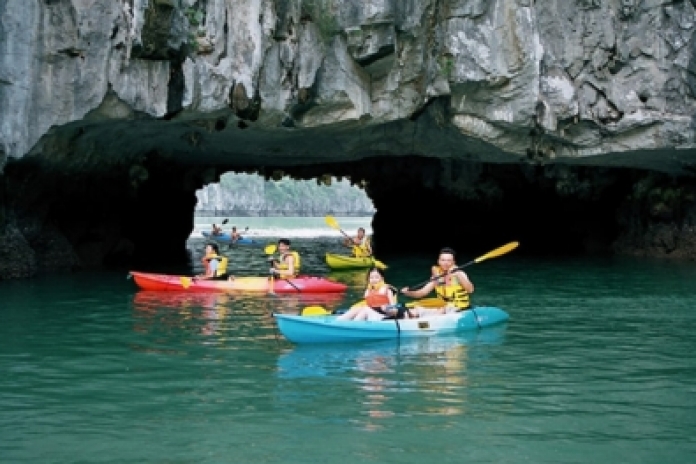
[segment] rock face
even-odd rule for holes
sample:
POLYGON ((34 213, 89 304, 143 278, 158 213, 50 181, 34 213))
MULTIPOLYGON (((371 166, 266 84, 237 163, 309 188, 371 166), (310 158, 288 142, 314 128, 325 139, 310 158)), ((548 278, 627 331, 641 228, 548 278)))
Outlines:
MULTIPOLYGON (((46 0, 42 2, 2 2, 0 6, 0 166, 4 188, 0 216, 1 252, 17 260, 33 254, 30 264, 0 271, 0 277, 31 275, 37 270, 128 262, 146 246, 148 234, 166 218, 170 236, 156 247, 167 257, 178 256, 191 225, 196 190, 227 171, 257 172, 266 178, 344 176, 366 185, 378 211, 375 221, 376 242, 399 244, 388 223, 423 208, 436 217, 486 204, 477 227, 497 223, 501 213, 520 215, 520 201, 551 213, 573 211, 577 221, 586 216, 593 230, 571 236, 575 249, 694 258, 695 104, 696 2, 632 0, 232 0, 46 0), (49 255, 48 234, 68 251, 60 257, 49 255)), ((551 232, 540 216, 538 227, 514 227, 511 231, 566 242, 551 232)))

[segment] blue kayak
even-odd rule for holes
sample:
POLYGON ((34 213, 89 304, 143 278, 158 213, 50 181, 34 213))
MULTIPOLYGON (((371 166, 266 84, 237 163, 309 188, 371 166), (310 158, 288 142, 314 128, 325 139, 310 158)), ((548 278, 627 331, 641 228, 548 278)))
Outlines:
POLYGON ((231 240, 231 236, 227 233, 222 233, 218 235, 214 235, 210 232, 206 231, 202 231, 201 234, 206 238, 220 243, 234 245, 241 245, 262 246, 262 243, 248 238, 243 237, 234 242, 231 240))
POLYGON ((349 342, 406 338, 428 337, 481 329, 503 323, 509 319, 509 314, 500 308, 485 306, 442 315, 428 315, 413 319, 370 321, 338 320, 336 315, 303 316, 274 313, 279 330, 291 343, 322 343, 349 342))

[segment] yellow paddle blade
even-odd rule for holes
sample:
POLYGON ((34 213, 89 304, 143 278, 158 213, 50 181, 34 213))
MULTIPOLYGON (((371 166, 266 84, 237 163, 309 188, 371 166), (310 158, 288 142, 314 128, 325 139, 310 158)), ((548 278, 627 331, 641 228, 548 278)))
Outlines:
POLYGON ((304 308, 301 312, 301 316, 321 316, 328 315, 331 313, 324 308, 320 306, 309 306, 304 308))
POLYGON ((278 247, 274 244, 269 244, 264 248, 264 252, 267 254, 273 254, 276 252, 277 248, 278 247))
POLYGON ((379 269, 382 270, 383 270, 387 268, 387 265, 386 265, 380 261, 375 259, 374 262, 374 266, 379 269))
POLYGON ((519 246, 519 242, 511 242, 496 249, 491 251, 480 257, 475 259, 473 262, 478 263, 487 259, 498 257, 511 251, 519 246))
POLYGON ((333 216, 329 215, 328 214, 325 218, 325 222, 326 222, 328 226, 334 229, 340 229, 340 227, 336 220, 333 216))
POLYGON ((425 298, 423 299, 416 300, 406 303, 405 307, 410 308, 419 307, 432 308, 440 308, 445 306, 446 302, 439 298, 425 298))
POLYGON ((180 277, 181 284, 184 289, 187 289, 191 284, 192 279, 188 277, 182 277, 184 276, 180 277))

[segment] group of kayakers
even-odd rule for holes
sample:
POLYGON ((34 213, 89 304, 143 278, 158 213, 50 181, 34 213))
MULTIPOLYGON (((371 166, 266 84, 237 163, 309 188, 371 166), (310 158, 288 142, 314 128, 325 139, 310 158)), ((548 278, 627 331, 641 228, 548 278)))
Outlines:
MULTIPOLYGON (((415 318, 426 315, 443 314, 466 309, 470 306, 469 295, 474 292, 474 286, 465 272, 457 267, 455 250, 448 248, 442 248, 439 253, 436 265, 431 267, 431 278, 420 288, 405 287, 400 290, 386 282, 383 271, 377 267, 373 267, 368 270, 364 300, 338 317, 342 320, 380 320, 386 318, 415 318), (424 297, 434 291, 437 297, 434 304, 423 306, 416 304, 410 308, 398 304, 398 295, 402 294, 408 297, 416 299, 424 297)), ((277 243, 278 258, 269 258, 269 272, 271 276, 279 278, 291 278, 300 274, 301 260, 299 253, 291 248, 291 240, 282 237, 277 243)), ((197 278, 212 279, 235 279, 227 274, 227 258, 220 254, 218 245, 214 243, 207 243, 202 261, 206 272, 197 278)), ((370 257, 373 253, 370 240, 362 226, 353 237, 347 236, 343 241, 344 246, 351 248, 354 257, 370 257)), ((234 226, 233 233, 237 233, 234 226)))
MULTIPOLYGON (((279 258, 269 258, 270 267, 270 274, 279 278, 290 278, 296 276, 300 273, 301 261, 299 253, 291 249, 291 243, 289 239, 281 238, 277 243, 277 249, 279 253, 279 258)), ((208 243, 205 247, 204 255, 201 260, 204 267, 204 273, 195 277, 199 279, 230 280, 234 280, 234 276, 228 275, 227 270, 228 258, 221 254, 217 243, 208 243)))
MULTIPOLYGON (((231 243, 235 243, 243 238, 238 231, 236 226, 233 226, 230 231, 230 239, 231 243)), ((217 224, 213 223, 211 233, 212 236, 223 236, 223 231, 222 227, 218 226, 217 224)))

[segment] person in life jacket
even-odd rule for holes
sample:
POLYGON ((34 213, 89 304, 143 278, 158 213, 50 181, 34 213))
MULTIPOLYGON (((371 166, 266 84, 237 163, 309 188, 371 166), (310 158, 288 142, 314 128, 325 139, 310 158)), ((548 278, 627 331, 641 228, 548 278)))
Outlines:
POLYGON ((270 273, 275 276, 281 278, 290 278, 295 277, 300 273, 301 263, 300 254, 290 248, 291 243, 289 239, 281 238, 278 242, 277 247, 280 255, 279 259, 273 259, 270 273))
POLYGON ((378 268, 374 267, 367 272, 367 285, 364 294, 364 300, 359 304, 355 305, 345 313, 338 316, 337 320, 364 320, 376 321, 395 317, 397 313, 397 304, 396 289, 385 282, 383 271, 378 268))
POLYGON ((373 254, 369 237, 366 234, 365 229, 361 227, 357 231, 357 236, 350 238, 349 237, 345 238, 343 242, 344 246, 349 247, 352 249, 353 256, 358 257, 369 257, 373 254))
POLYGON ((417 290, 412 290, 408 287, 402 288, 401 293, 412 298, 422 298, 434 290, 438 298, 442 300, 444 304, 440 307, 430 307, 426 308, 417 306, 413 308, 415 313, 420 315, 435 314, 444 314, 449 312, 465 310, 470 307, 469 295, 474 292, 474 287, 467 274, 456 266, 454 249, 444 248, 439 252, 438 264, 431 269, 432 277, 426 285, 417 290))
POLYGON ((236 243, 239 240, 243 238, 237 230, 236 226, 233 226, 230 233, 230 236, 232 243, 236 243))
POLYGON ((228 258, 224 256, 220 255, 218 245, 213 243, 206 245, 205 253, 201 261, 204 266, 204 274, 197 277, 199 278, 206 279, 227 279, 227 270, 228 258))

